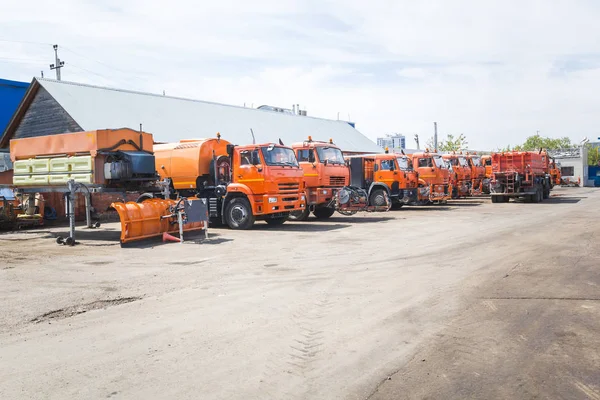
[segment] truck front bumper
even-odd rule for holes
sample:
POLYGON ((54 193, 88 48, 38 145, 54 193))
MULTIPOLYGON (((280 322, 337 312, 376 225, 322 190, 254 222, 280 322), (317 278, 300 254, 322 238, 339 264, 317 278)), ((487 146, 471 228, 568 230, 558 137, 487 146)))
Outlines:
POLYGON ((262 215, 278 213, 284 213, 306 209, 306 196, 302 193, 296 193, 294 194, 271 194, 257 195, 253 196, 254 201, 253 208, 253 213, 256 215, 262 215))
POLYGON ((333 199, 336 193, 340 188, 334 188, 320 187, 318 188, 307 188, 306 190, 308 194, 307 199, 307 206, 316 206, 330 203, 333 199))

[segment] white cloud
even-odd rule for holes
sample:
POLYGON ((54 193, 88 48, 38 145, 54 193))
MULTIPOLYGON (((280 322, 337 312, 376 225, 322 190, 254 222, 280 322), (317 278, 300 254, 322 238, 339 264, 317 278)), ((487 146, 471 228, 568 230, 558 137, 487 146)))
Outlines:
MULTIPOLYGON (((390 132, 418 133, 423 140, 432 134, 432 121, 438 121, 441 133, 465 133, 474 148, 491 148, 517 143, 537 130, 549 136, 599 137, 594 118, 600 103, 600 54, 596 50, 600 37, 600 4, 590 0, 544 2, 540 0, 481 1, 469 0, 420 2, 339 0, 294 2, 268 1, 173 1, 143 0, 86 2, 71 0, 50 4, 38 0, 27 2, 9 2, 0 14, 0 40, 59 43, 62 59, 66 61, 62 79, 127 88, 235 104, 269 104, 289 107, 298 102, 313 116, 352 118, 362 132, 371 137, 390 132)), ((28 81, 43 68, 47 77, 53 75, 46 66, 54 60, 51 46, 26 43, 0 42, 0 77, 28 81)))

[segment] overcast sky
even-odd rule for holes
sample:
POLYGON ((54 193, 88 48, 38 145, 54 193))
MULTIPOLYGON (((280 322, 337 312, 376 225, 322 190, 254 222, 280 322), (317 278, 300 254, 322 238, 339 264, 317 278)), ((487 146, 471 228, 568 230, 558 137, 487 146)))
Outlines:
POLYGON ((60 55, 66 64, 62 72, 64 80, 152 92, 239 105, 274 105, 288 107, 297 102, 313 116, 355 120, 358 129, 371 138, 395 131, 409 136, 408 147, 413 147, 412 135, 420 134, 422 144, 433 132, 433 121, 438 121, 440 135, 465 133, 472 149, 492 149, 518 143, 537 131, 552 137, 569 136, 575 141, 600 136, 596 121, 600 108, 600 0, 457 0, 419 1, 407 0, 373 1, 354 0, 252 1, 64 0, 58 1, 4 1, 0 15, 0 78, 29 81, 43 69, 46 77, 55 77, 47 67, 53 60, 53 42, 60 45, 60 55))

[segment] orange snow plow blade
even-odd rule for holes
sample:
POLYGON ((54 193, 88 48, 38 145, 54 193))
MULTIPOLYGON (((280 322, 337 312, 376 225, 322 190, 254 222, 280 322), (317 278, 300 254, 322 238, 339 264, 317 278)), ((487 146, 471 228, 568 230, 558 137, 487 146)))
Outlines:
MULTIPOLYGON (((125 203, 119 202, 112 203, 111 206, 118 212, 121 224, 121 232, 120 239, 121 243, 125 243, 160 236, 164 233, 172 233, 179 232, 179 226, 177 222, 177 218, 172 215, 172 209, 178 202, 174 200, 167 200, 152 198, 139 203, 135 202, 129 202, 125 203)), ((183 230, 185 232, 196 230, 205 229, 207 222, 194 222, 192 223, 184 223, 183 230)))

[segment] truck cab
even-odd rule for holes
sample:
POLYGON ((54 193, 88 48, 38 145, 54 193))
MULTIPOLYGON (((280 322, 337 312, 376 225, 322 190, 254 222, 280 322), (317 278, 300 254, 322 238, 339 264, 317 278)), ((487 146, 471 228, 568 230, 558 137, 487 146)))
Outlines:
POLYGON ((332 138, 328 142, 314 141, 310 135, 306 141, 293 144, 292 148, 303 172, 307 203, 307 207, 303 210, 291 213, 290 218, 297 220, 307 220, 311 211, 316 218, 321 219, 329 218, 335 211, 332 201, 337 191, 349 184, 350 173, 341 150, 334 144, 332 138))
POLYGON ((486 170, 484 165, 483 165, 481 156, 474 154, 467 154, 467 158, 469 165, 471 169, 472 180, 471 195, 476 196, 480 196, 483 192, 483 185, 486 178, 486 170))
POLYGON ((427 151, 412 154, 413 167, 418 172, 419 180, 419 187, 418 194, 420 202, 433 202, 435 201, 444 202, 451 198, 452 189, 449 183, 449 172, 441 155, 437 153, 427 151))
POLYGON ((207 199, 210 219, 213 224, 225 223, 233 229, 250 229, 258 218, 274 226, 285 222, 291 212, 304 209, 305 203, 303 173, 291 148, 272 143, 237 146, 223 140, 218 135, 217 139, 184 140, 178 143, 155 145, 156 167, 160 177, 170 179, 172 188, 178 196, 196 196, 207 199))
POLYGON ((483 166, 484 166, 485 170, 485 178, 483 182, 482 188, 482 192, 486 194, 490 194, 490 184, 492 177, 492 159, 491 155, 483 155, 481 158, 483 166))
POLYGON ((452 186, 452 198, 466 197, 470 194, 471 184, 471 169, 465 156, 461 154, 446 154, 441 157, 450 165, 449 172, 449 179, 452 186))

